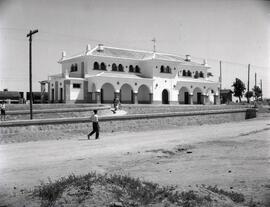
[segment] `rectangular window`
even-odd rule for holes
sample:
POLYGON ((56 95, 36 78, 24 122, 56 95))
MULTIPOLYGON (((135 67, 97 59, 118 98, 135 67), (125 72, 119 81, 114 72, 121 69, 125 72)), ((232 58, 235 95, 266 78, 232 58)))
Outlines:
POLYGON ((75 83, 73 84, 73 88, 81 88, 81 84, 75 83))

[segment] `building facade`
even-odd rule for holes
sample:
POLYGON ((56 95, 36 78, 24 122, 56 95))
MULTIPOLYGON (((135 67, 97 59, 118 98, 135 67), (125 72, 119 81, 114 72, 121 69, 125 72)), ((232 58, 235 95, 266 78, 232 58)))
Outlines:
POLYGON ((210 68, 205 61, 202 64, 191 61, 189 54, 184 58, 173 55, 148 51, 143 51, 117 48, 104 46, 100 44, 92 49, 88 44, 84 53, 76 56, 67 57, 64 51, 59 62, 62 66, 62 73, 57 75, 49 76, 48 90, 50 102, 79 103, 112 103, 115 97, 119 98, 121 103, 168 104, 219 104, 219 83, 211 81, 207 79, 207 73, 210 68))

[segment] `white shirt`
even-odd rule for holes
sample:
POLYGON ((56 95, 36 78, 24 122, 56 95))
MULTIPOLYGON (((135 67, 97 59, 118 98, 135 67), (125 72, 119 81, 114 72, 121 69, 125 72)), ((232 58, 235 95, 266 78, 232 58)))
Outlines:
POLYGON ((94 122, 98 122, 98 115, 97 114, 93 114, 91 117, 91 121, 94 122))
POLYGON ((4 109, 5 111, 5 104, 1 104, 1 109, 4 109))

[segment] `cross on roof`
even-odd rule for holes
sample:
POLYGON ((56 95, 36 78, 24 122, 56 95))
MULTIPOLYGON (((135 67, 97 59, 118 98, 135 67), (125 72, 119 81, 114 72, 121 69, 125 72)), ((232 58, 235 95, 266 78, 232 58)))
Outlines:
POLYGON ((150 41, 153 41, 154 45, 153 46, 153 50, 154 54, 156 51, 156 38, 154 38, 150 41))

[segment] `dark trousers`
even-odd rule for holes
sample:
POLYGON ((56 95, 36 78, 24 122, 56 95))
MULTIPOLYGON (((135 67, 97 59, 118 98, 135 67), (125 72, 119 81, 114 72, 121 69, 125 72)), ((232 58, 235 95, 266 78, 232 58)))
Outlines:
POLYGON ((90 134, 89 132, 89 136, 94 135, 92 134, 96 133, 96 139, 100 138, 99 137, 99 126, 98 122, 93 122, 93 130, 90 134))

